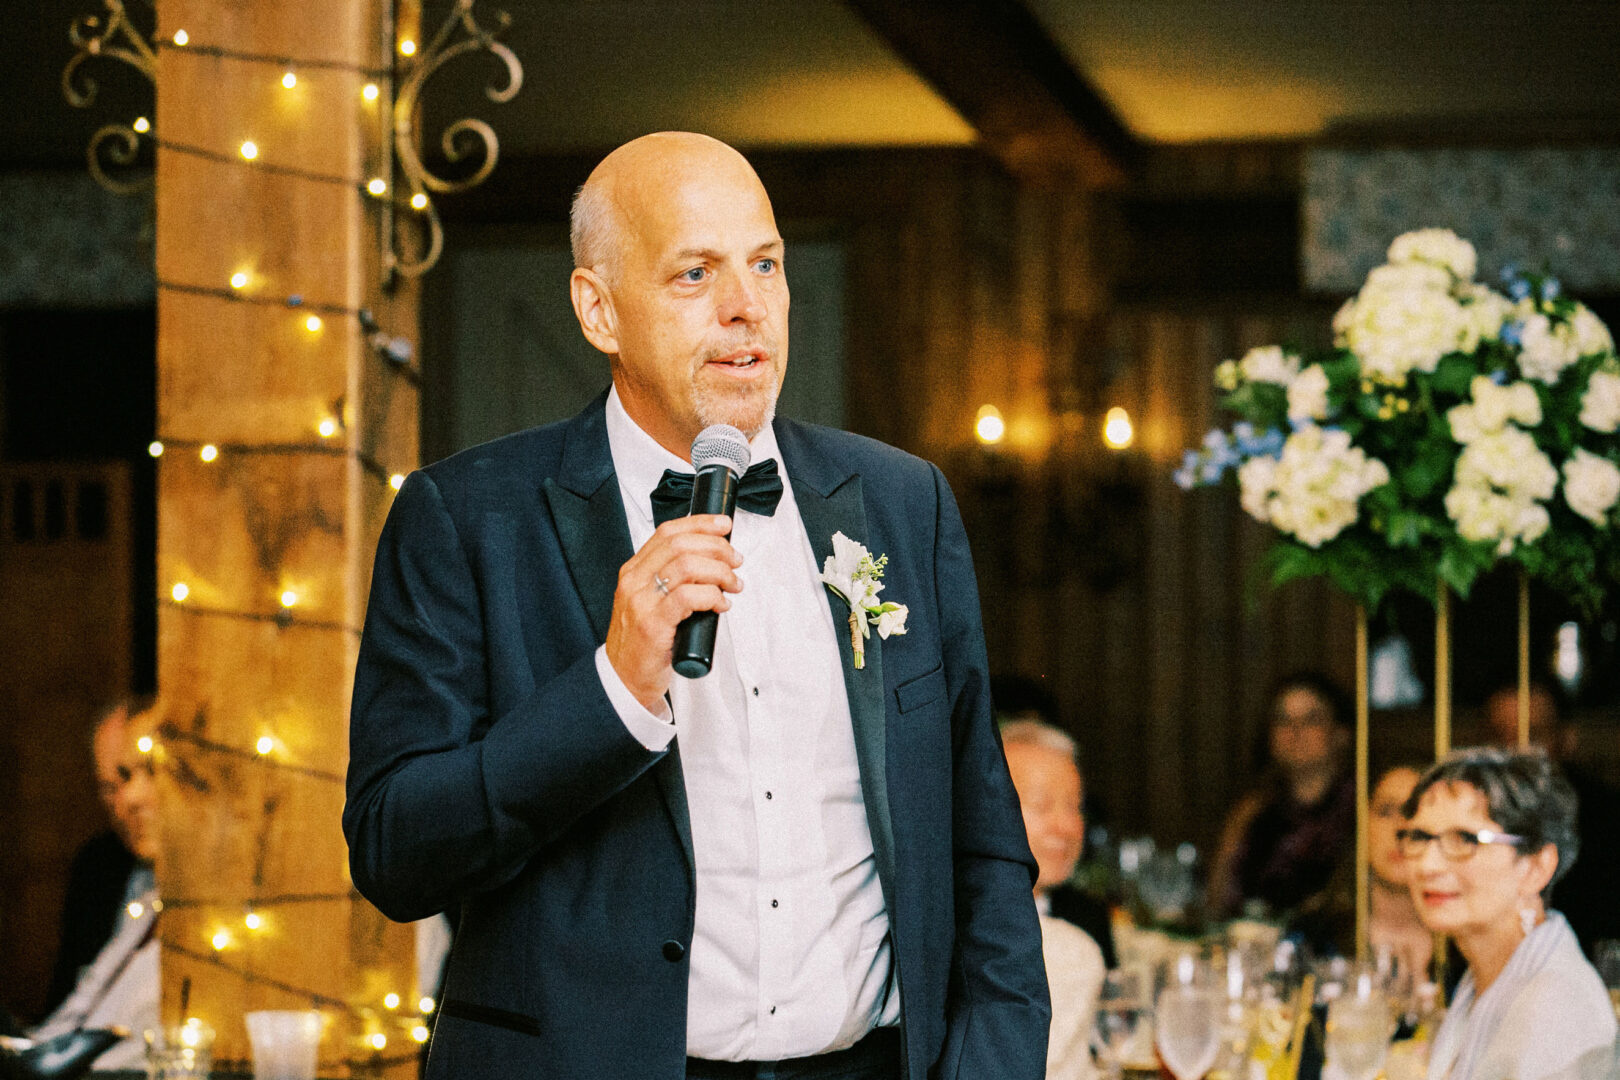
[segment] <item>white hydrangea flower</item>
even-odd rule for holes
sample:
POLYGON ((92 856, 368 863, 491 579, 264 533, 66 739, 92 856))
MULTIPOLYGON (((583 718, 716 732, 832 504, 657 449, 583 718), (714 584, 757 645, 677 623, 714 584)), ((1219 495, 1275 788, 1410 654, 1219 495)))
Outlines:
POLYGON ((1606 527, 1608 514, 1620 497, 1620 468, 1606 458, 1577 447, 1573 455, 1563 466, 1564 498, 1570 508, 1599 527, 1606 527))
POLYGON ((1458 405, 1447 411, 1447 418, 1455 441, 1462 444, 1472 443, 1482 436, 1499 431, 1510 421, 1532 428, 1542 422, 1542 412, 1540 402, 1533 387, 1523 381, 1500 387, 1487 377, 1478 375, 1471 382, 1471 402, 1458 405))
POLYGON ((1472 323, 1466 310, 1449 292, 1450 276, 1443 268, 1422 264, 1376 267, 1360 293, 1335 316, 1336 343, 1358 355, 1365 375, 1388 385, 1403 385, 1411 371, 1433 372, 1442 357, 1465 346, 1472 323))
MULTIPOLYGON (((1553 324, 1545 314, 1534 311, 1526 314, 1522 324, 1519 361, 1521 369, 1526 376, 1548 384, 1555 383, 1565 369, 1580 358, 1582 351, 1569 324, 1553 324)), ((1524 312, 1526 301, 1521 303, 1519 311, 1524 312)))
POLYGON ((1483 285, 1470 283, 1457 290, 1464 318, 1464 332, 1459 351, 1473 352, 1481 342, 1498 340, 1504 326, 1513 314, 1513 301, 1483 285))
POLYGON ((1287 353, 1278 345, 1251 348, 1239 362, 1239 368, 1244 379, 1251 382, 1265 382, 1288 387, 1300 370, 1300 361, 1297 356, 1287 353))
POLYGON ((1546 530, 1551 521, 1542 503, 1553 496, 1559 473, 1529 434, 1511 425, 1480 436, 1465 446, 1456 463, 1453 486, 1443 503, 1464 539, 1497 543, 1497 554, 1508 555, 1516 543, 1534 543, 1546 530))
POLYGON ((1612 337, 1606 325, 1592 312, 1585 305, 1577 303, 1575 310, 1570 319, 1570 330, 1579 354, 1585 356, 1612 351, 1614 346, 1612 337))
POLYGON ((1288 418, 1295 421, 1320 420, 1327 418, 1329 379, 1321 364, 1313 364, 1303 369, 1287 388, 1288 418))
POLYGON ((1214 373, 1214 382, 1218 389, 1227 392, 1235 391, 1240 383, 1240 372, 1237 362, 1229 359, 1224 361, 1217 366, 1214 373))
POLYGON ((1476 272, 1476 253, 1473 245, 1449 229, 1427 228, 1402 234, 1393 241, 1388 251, 1388 262, 1393 263, 1425 263, 1445 268, 1463 282, 1471 280, 1476 272))
POLYGON ((1390 480, 1387 466, 1352 445, 1348 433, 1307 425, 1294 432, 1285 443, 1280 456, 1272 465, 1254 468, 1256 462, 1271 460, 1255 458, 1238 471, 1244 507, 1259 520, 1266 521, 1309 546, 1318 548, 1357 520, 1359 498, 1390 480))
POLYGON ((1620 428, 1620 374, 1607 371, 1597 371, 1592 374, 1583 397, 1579 421, 1590 430, 1611 434, 1620 428))

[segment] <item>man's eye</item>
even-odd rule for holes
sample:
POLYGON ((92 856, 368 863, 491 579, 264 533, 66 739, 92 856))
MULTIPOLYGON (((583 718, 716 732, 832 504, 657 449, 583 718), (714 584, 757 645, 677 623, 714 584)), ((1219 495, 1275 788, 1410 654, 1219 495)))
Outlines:
POLYGON ((706 275, 706 270, 702 267, 694 267, 678 275, 679 279, 691 283, 697 283, 702 281, 706 275))
POLYGON ((773 258, 767 257, 757 261, 755 265, 757 270, 762 273, 768 274, 776 272, 779 265, 777 260, 773 258))

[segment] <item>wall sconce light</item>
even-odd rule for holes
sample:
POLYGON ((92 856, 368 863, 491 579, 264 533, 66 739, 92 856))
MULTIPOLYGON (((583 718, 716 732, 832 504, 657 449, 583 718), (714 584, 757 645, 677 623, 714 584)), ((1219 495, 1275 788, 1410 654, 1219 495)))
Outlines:
POLYGON ((1122 407, 1114 406, 1106 412, 1103 433, 1104 442, 1111 449, 1117 451, 1127 449, 1134 440, 1134 429, 1127 410, 1122 407))
POLYGON ((984 404, 977 412, 974 429, 976 436, 980 443, 988 446, 998 444, 1004 439, 1006 432, 1006 424, 998 408, 991 404, 984 404))

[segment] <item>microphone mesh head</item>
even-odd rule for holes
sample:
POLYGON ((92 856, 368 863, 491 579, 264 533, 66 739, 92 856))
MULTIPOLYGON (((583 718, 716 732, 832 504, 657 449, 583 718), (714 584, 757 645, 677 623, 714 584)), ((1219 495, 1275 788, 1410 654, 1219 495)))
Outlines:
POLYGON ((730 425, 716 424, 708 427, 699 433, 692 444, 691 461, 695 471, 701 471, 708 465, 723 464, 740 478, 749 466, 751 454, 747 439, 740 430, 730 425))

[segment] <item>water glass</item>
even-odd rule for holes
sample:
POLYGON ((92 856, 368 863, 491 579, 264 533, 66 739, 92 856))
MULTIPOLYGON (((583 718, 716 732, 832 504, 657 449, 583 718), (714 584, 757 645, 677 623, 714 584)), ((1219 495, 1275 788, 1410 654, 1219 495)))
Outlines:
POLYGON ((1137 972, 1111 971, 1106 974, 1099 993, 1092 1044, 1099 1068, 1104 1076, 1118 1080, 1127 1068, 1155 1068, 1152 1044, 1152 1013, 1148 1006, 1148 994, 1137 972))
POLYGON ((1607 989, 1617 1017, 1620 1017, 1620 940, 1606 939, 1594 943, 1594 965, 1607 989))
POLYGON ((190 1019, 185 1024, 145 1030, 143 1035, 146 1046, 145 1059, 148 1080, 206 1080, 211 1070, 211 1052, 215 1034, 212 1028, 196 1019, 190 1019))
POLYGON ((1224 994, 1193 982, 1178 982, 1166 987, 1158 996, 1155 1014, 1156 1044, 1164 1064, 1178 1080, 1200 1080, 1213 1065, 1220 1049, 1224 1020, 1224 994))
POLYGON ((252 1047, 254 1080, 315 1080, 318 1048, 322 1027, 322 1019, 319 1011, 261 1011, 247 1013, 246 1022, 252 1047))
POLYGON ((1384 1064, 1392 1034, 1390 1003, 1382 990, 1367 988, 1360 992, 1347 992, 1329 1003, 1327 1015, 1326 1034, 1327 1061, 1337 1068, 1348 1080, 1372 1080, 1384 1064))

